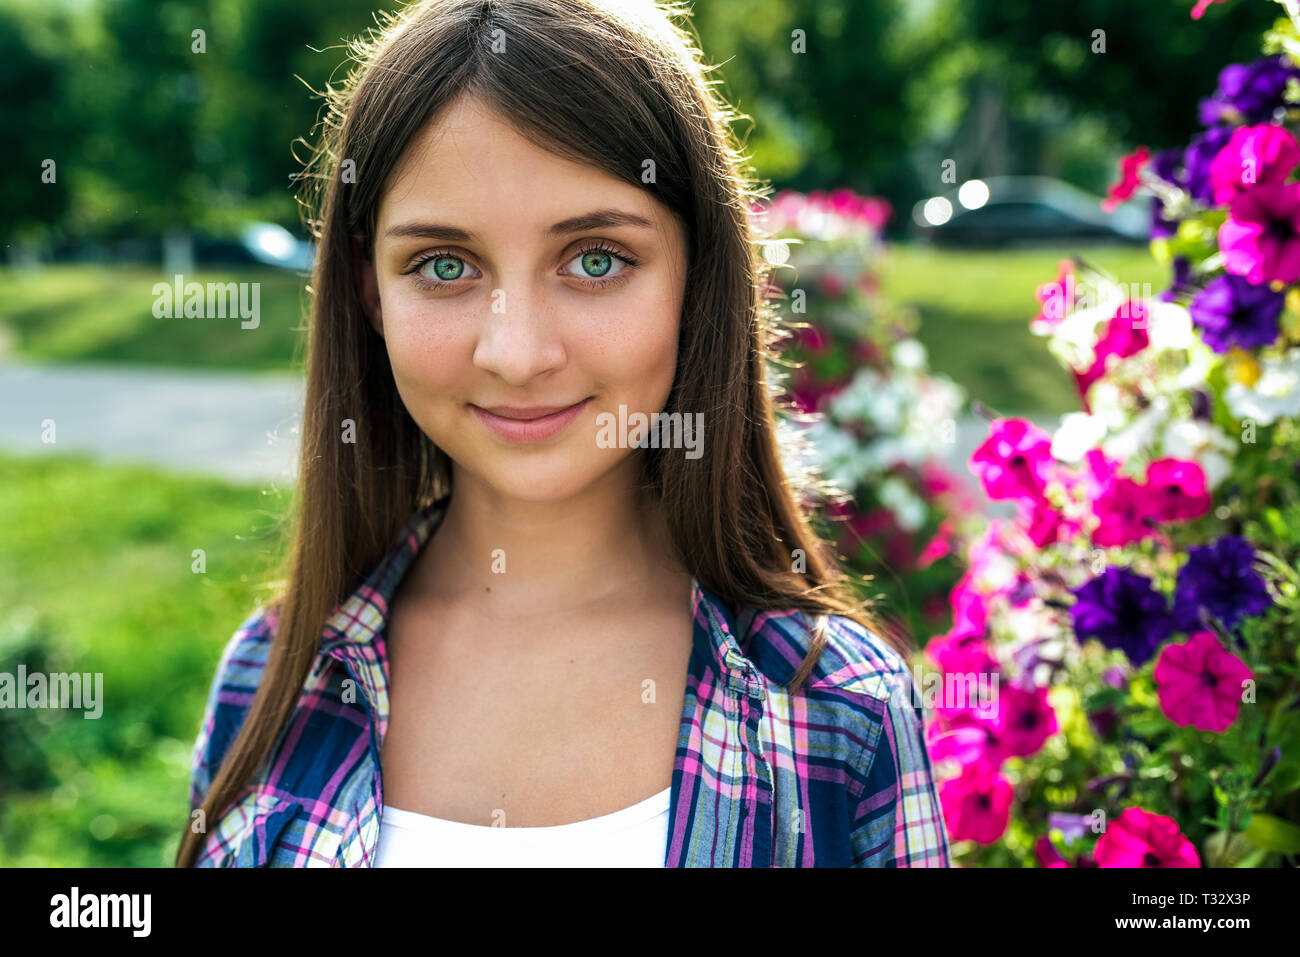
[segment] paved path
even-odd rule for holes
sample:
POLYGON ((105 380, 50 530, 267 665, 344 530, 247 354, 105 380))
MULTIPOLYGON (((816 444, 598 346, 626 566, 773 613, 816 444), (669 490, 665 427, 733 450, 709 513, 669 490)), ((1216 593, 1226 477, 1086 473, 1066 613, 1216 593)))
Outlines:
MULTIPOLYGON (((299 417, 303 394, 302 380, 292 375, 140 367, 111 364, 72 364, 42 365, 0 360, 0 448, 31 453, 43 449, 88 451, 109 460, 151 463, 176 471, 215 475, 242 482, 274 481, 280 485, 292 481, 296 467, 299 417), (55 446, 42 443, 43 420, 55 422, 55 446)), ((966 460, 987 434, 987 422, 970 415, 958 423, 955 442, 946 455, 948 466, 967 477, 966 460)), ((1055 420, 1035 416, 1040 425, 1052 430, 1055 420)))
POLYGON ((175 471, 221 476, 239 482, 292 482, 297 456, 298 424, 304 386, 296 376, 93 364, 40 365, 0 360, 0 448, 27 453, 48 450, 91 452, 110 460, 156 464, 175 471), (45 419, 54 421, 54 445, 42 441, 45 419))

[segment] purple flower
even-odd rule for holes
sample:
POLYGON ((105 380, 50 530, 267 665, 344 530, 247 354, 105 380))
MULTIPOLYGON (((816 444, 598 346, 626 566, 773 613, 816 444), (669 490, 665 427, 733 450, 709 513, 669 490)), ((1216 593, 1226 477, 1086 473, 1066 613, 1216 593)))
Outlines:
POLYGON ((1150 216, 1149 237, 1152 239, 1173 237, 1176 233, 1180 220, 1167 218, 1164 214, 1164 204, 1158 196, 1152 196, 1150 202, 1150 216))
POLYGON ((1199 114, 1201 125, 1208 126, 1222 122, 1235 122, 1239 113, 1241 121, 1247 124, 1261 123, 1272 119, 1275 109, 1282 105, 1287 79, 1291 76, 1300 77, 1300 72, 1281 56, 1271 56, 1258 59, 1248 64, 1230 64, 1220 72, 1217 89, 1213 97, 1200 101, 1199 114))
POLYGON ((1206 206, 1213 206, 1214 190, 1210 175, 1210 168, 1215 158, 1232 137, 1234 126, 1212 126, 1203 133, 1192 139, 1183 155, 1185 171, 1182 184, 1196 201, 1206 206))
POLYGON ((1209 422, 1213 422, 1212 409, 1212 398, 1209 392, 1204 389, 1199 388, 1191 390, 1192 408, 1192 415, 1194 419, 1209 422))
POLYGON ((1133 664, 1139 667, 1152 657, 1159 646, 1174 630, 1164 597, 1153 589, 1150 579, 1126 569, 1109 566, 1106 571, 1073 591, 1077 599, 1071 610, 1075 633, 1079 640, 1095 637, 1109 648, 1122 650, 1133 664))
POLYGON ((1151 160, 1149 169, 1159 177, 1172 185, 1180 187, 1184 185, 1183 178, 1180 172, 1180 167, 1183 156, 1183 151, 1176 148, 1170 148, 1156 152, 1151 160))
POLYGON ((1178 573, 1174 599, 1173 616, 1177 630, 1190 633, 1204 630, 1205 626, 1199 619, 1198 608, 1203 606, 1220 620, 1230 630, 1243 618, 1263 612, 1272 604, 1265 582, 1253 569, 1254 549, 1245 539, 1237 536, 1226 536, 1211 545, 1190 547, 1188 560, 1178 573))
POLYGON ((1180 297, 1189 296, 1197 290, 1190 282, 1191 271, 1190 260, 1185 256, 1174 256, 1173 261, 1173 282, 1170 288, 1159 294, 1158 298, 1164 301, 1171 302, 1175 301, 1180 297))
POLYGON ((1279 319, 1285 302, 1284 294, 1272 291, 1268 285, 1248 283, 1242 276, 1227 274, 1216 279, 1195 297, 1189 309, 1193 321, 1202 331, 1204 340, 1216 353, 1226 353, 1235 345, 1245 349, 1267 346, 1276 341, 1280 333, 1279 319))
POLYGON ((1048 826, 1050 830, 1061 830, 1065 843, 1069 845, 1080 839, 1088 832, 1093 818, 1089 815, 1085 815, 1057 812, 1051 812, 1049 816, 1048 826))

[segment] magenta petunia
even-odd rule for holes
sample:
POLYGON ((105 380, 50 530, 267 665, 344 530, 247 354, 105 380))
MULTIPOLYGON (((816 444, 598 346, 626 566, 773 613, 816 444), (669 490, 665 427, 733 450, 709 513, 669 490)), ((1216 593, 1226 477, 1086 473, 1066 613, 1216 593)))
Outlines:
POLYGON ((1021 499, 1034 500, 1042 497, 1043 491, 1055 468, 1055 461, 1051 454, 1051 436, 1028 420, 1021 418, 1002 419, 991 422, 989 436, 974 452, 969 461, 969 467, 979 480, 990 500, 1021 499))
POLYGON ((1277 281, 1288 283, 1300 279, 1300 182, 1282 185, 1270 184, 1256 186, 1244 191, 1232 201, 1228 217, 1219 229, 1218 238, 1226 271, 1257 285, 1277 281))
POLYGON ((1150 522, 1151 516, 1147 490, 1145 486, 1125 476, 1115 476, 1092 504, 1098 523, 1091 536, 1093 544, 1102 547, 1116 547, 1134 543, 1152 535, 1155 531, 1150 522))
POLYGON ((1149 512, 1156 521, 1184 521, 1200 517, 1210 510, 1212 503, 1203 469, 1195 461, 1164 458, 1150 463, 1147 470, 1146 491, 1149 497, 1149 512))
POLYGON ((1071 259, 1063 259, 1058 262, 1058 275, 1056 279, 1037 287, 1036 295, 1041 305, 1039 315, 1031 320, 1030 327, 1033 332, 1043 334, 1050 332, 1075 308, 1076 296, 1076 280, 1071 259))
POLYGON ((1190 725, 1202 730, 1222 733, 1234 722, 1239 712, 1243 683, 1254 676, 1243 660, 1225 649, 1213 632, 1199 631, 1189 637, 1185 643, 1167 645, 1161 652, 1153 673, 1161 709, 1172 722, 1181 727, 1190 725))
POLYGON ((938 789, 943 814, 950 837, 954 840, 973 840, 983 844, 993 844, 1005 831, 1008 823, 1013 795, 1013 789, 1009 781, 992 765, 982 760, 964 767, 961 774, 942 783, 938 789))
POLYGON ((1120 172, 1120 180, 1109 188, 1107 197, 1100 204, 1105 212, 1111 212, 1123 201, 1128 199, 1133 195, 1140 184, 1140 172, 1150 159, 1150 153, 1147 147, 1140 146, 1132 153, 1124 156, 1119 160, 1120 172))
POLYGON ((1236 128, 1228 142, 1216 155, 1210 164, 1209 175, 1215 205, 1227 205, 1238 195, 1255 185, 1282 184, 1300 162, 1300 147, 1291 133, 1282 127, 1270 123, 1236 128))
POLYGON ((1091 411, 1087 396, 1092 383, 1105 376, 1113 361, 1136 355, 1148 346, 1149 309, 1142 300, 1127 300, 1117 308, 1116 312, 1108 321, 1094 348, 1094 359, 1088 369, 1082 372, 1075 370, 1074 374, 1081 399, 1086 411, 1091 411))
POLYGON ((1045 868, 1068 868, 1070 865, 1056 850, 1049 837, 1045 835, 1038 838, 1035 844, 1035 854, 1041 866, 1045 868))
POLYGON ((928 723, 926 730, 926 740, 927 752, 933 762, 954 762, 961 767, 987 761, 995 766, 1000 764, 1001 758, 997 750, 997 742, 988 728, 972 722, 954 723, 937 721, 928 723))
POLYGON ((1048 688, 1044 686, 1027 690, 1010 684, 999 686, 997 719, 998 741, 1002 753, 1009 757, 1028 757, 1038 752, 1048 738, 1057 733, 1059 728, 1055 712, 1047 699, 1048 688))
POLYGON ((989 674, 998 671, 998 663, 989 650, 983 635, 967 633, 950 632, 930 639, 926 644, 924 650, 926 657, 937 670, 946 673, 980 673, 989 674))
POLYGON ((1193 844, 1180 830, 1176 821, 1169 817, 1153 813, 1138 807, 1130 807, 1125 809, 1117 819, 1108 823, 1094 850, 1094 858, 1098 867, 1200 867, 1200 860, 1193 844))

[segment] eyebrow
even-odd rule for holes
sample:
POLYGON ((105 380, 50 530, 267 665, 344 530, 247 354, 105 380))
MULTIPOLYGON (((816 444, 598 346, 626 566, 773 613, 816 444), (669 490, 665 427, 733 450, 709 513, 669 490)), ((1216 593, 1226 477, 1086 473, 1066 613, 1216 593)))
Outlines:
MULTIPOLYGON (((655 223, 639 215, 615 209, 601 209, 555 223, 547 231, 548 235, 557 237, 593 229, 624 226, 648 229, 655 229, 655 223)), ((477 241, 475 234, 454 226, 430 223, 413 222, 391 226, 385 233, 385 237, 415 237, 450 242, 463 242, 468 243, 477 241)))

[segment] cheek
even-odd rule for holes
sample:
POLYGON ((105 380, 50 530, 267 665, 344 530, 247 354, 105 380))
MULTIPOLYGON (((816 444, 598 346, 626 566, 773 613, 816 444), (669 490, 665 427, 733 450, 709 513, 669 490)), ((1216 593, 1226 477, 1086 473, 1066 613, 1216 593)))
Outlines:
POLYGON ((676 364, 681 308, 680 297, 665 296, 661 298, 629 302, 627 308, 617 310, 616 318, 600 323, 601 334, 591 336, 589 342, 594 363, 598 363, 599 376, 611 390, 626 396, 637 396, 637 406, 648 410, 653 404, 655 412, 661 409, 671 388, 676 364))
POLYGON ((464 392, 464 378, 470 369, 473 346, 472 334, 473 322, 445 307, 431 308, 429 302, 402 298, 399 294, 383 299, 383 324, 385 345, 399 391, 405 397, 418 395, 426 399, 449 393, 464 392))

